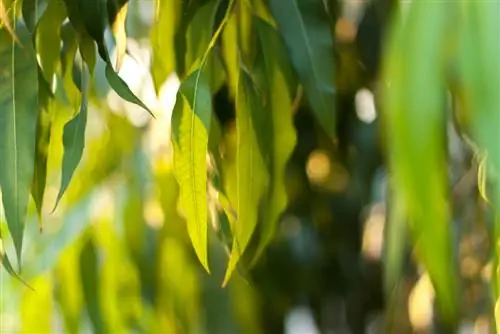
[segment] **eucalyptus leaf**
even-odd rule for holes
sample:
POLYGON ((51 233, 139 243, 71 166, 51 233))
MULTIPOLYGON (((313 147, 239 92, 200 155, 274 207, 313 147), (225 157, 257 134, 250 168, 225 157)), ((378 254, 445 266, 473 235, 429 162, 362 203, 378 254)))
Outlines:
POLYGON ((54 209, 54 211, 65 192, 77 167, 81 160, 85 144, 85 133, 87 122, 88 99, 89 83, 89 75, 87 65, 81 58, 77 56, 73 68, 75 84, 81 93, 81 99, 79 112, 64 126, 63 139, 64 153, 63 157, 61 183, 54 209))
POLYGON ((231 254, 223 285, 227 284, 241 257, 245 251, 257 226, 262 201, 269 183, 269 175, 266 165, 265 158, 259 148, 259 138, 262 134, 261 129, 266 127, 266 117, 263 106, 264 99, 255 84, 252 78, 243 68, 239 75, 239 84, 236 99, 236 115, 237 139, 238 143, 236 157, 236 196, 234 205, 237 213, 237 219, 233 227, 233 240, 231 254))
POLYGON ((335 105, 334 66, 335 60, 329 19, 322 0, 291 0, 287 1, 275 0, 270 0, 270 9, 277 23, 279 31, 283 37, 293 65, 303 86, 308 100, 314 112, 317 119, 328 135, 335 137, 335 105))
POLYGON ((189 235, 198 258, 207 271, 209 271, 207 255, 207 239, 208 219, 207 196, 207 178, 206 159, 212 115, 212 105, 209 85, 201 70, 194 70, 181 84, 172 116, 172 139, 174 150, 174 164, 175 174, 180 187, 180 199, 183 210, 186 217, 189 235))
POLYGON ((0 185, 3 195, 2 200, 8 227, 12 237, 19 263, 21 263, 21 254, 23 242, 23 236, 29 200, 29 196, 34 174, 36 130, 38 107, 38 78, 36 57, 33 49, 29 32, 23 24, 19 23, 15 25, 15 30, 19 43, 15 42, 9 32, 4 29, 0 30, 0 67, 2 71, 0 75, 0 134, 0 154, 2 161, 0 168, 0 185))

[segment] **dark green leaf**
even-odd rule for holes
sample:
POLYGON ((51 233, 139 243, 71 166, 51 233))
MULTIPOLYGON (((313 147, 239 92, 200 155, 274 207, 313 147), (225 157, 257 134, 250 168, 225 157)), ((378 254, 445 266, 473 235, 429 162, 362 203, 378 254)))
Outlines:
POLYGON ((61 183, 54 210, 57 206, 67 188, 76 169, 82 157, 85 144, 85 133, 87 121, 88 98, 89 80, 89 75, 87 65, 83 62, 81 58, 77 56, 73 68, 75 84, 81 93, 81 98, 80 109, 76 116, 72 119, 64 126, 63 139, 64 153, 63 158, 61 183))
POLYGON ((24 22, 29 31, 33 33, 38 22, 44 13, 48 5, 49 0, 22 0, 22 14, 24 22))
POLYGON ((30 36, 25 26, 16 23, 15 32, 21 44, 15 42, 6 30, 0 29, 0 154, 2 161, 0 168, 0 186, 3 194, 2 199, 8 226, 13 239, 19 263, 21 263, 21 253, 23 241, 23 236, 31 186, 33 181, 38 100, 38 82, 36 57, 32 45, 30 36))
POLYGON ((305 90, 307 98, 319 122, 331 137, 335 137, 335 113, 334 60, 333 45, 329 20, 322 0, 291 0, 287 1, 277 0, 270 0, 270 8, 278 24, 279 30, 283 37, 293 65, 305 90))

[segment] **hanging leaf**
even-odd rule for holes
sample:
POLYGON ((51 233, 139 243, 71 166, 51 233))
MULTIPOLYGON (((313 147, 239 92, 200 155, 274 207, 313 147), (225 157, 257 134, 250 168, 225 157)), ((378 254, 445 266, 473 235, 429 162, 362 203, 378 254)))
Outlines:
POLYGON ((277 0, 270 0, 270 8, 285 43, 295 70, 304 88, 308 100, 320 124, 331 137, 335 137, 335 121, 334 54, 329 19, 321 0, 291 0, 287 1, 277 0))
POLYGON ((115 47, 117 55, 115 68, 118 72, 120 70, 127 48, 126 20, 127 16, 128 6, 128 0, 108 0, 107 5, 109 23, 111 27, 115 41, 115 47))
MULTIPOLYGON (((267 95, 269 119, 273 129, 269 131, 272 135, 272 139, 265 145, 269 148, 272 159, 268 167, 271 178, 270 186, 268 192, 268 204, 263 216, 261 237, 258 248, 253 259, 254 264, 274 237, 280 217, 287 205, 287 197, 285 185, 285 172, 287 163, 296 144, 296 133, 293 123, 292 97, 289 92, 287 79, 290 80, 292 71, 286 59, 286 51, 278 33, 267 22, 255 17, 255 24, 259 45, 262 55, 257 59, 262 59, 263 75, 261 79, 267 95)), ((264 137, 260 131, 257 136, 264 137)))
POLYGON ((43 77, 49 85, 50 90, 53 85, 55 71, 59 61, 61 40, 61 27, 63 22, 66 18, 66 10, 64 4, 59 0, 48 0, 47 8, 41 17, 36 27, 35 38, 35 45, 39 61, 39 65, 43 74, 42 79, 43 77))
MULTIPOLYGON (((108 82, 111 87, 120 97, 129 102, 137 105, 144 109, 154 117, 151 111, 130 89, 123 79, 117 73, 113 68, 105 41, 104 36, 105 32, 109 25, 109 20, 106 0, 97 0, 93 1, 83 0, 66 0, 66 4, 70 3, 72 10, 68 9, 68 14, 71 21, 75 23, 75 28, 82 38, 86 35, 82 31, 82 29, 94 40, 97 45, 98 52, 100 56, 106 64, 105 71, 105 75, 108 82), (74 12, 77 9, 79 13, 74 12)), ((84 52, 84 59, 87 63, 92 70, 91 64, 87 60, 84 52)))
POLYGON ((456 270, 452 249, 451 228, 451 215, 449 209, 446 140, 444 133, 446 126, 444 78, 443 62, 444 44, 450 7, 448 3, 432 2, 412 2, 404 26, 400 29, 396 28, 387 56, 385 78, 386 82, 390 82, 390 86, 385 87, 384 97, 387 122, 388 147, 390 152, 390 168, 398 196, 408 215, 418 257, 424 264, 430 275, 436 294, 437 304, 445 320, 453 325, 457 319, 458 313, 456 270))
POLYGON ((49 0, 22 0, 22 14, 24 22, 28 30, 33 33, 37 24, 47 8, 49 0))
POLYGON ((266 157, 261 152, 259 142, 262 138, 267 127, 267 116, 264 112, 263 97, 248 73, 244 69, 240 70, 238 91, 236 97, 236 116, 237 138, 238 143, 236 157, 236 197, 234 205, 237 213, 237 220, 234 224, 233 233, 234 238, 228 266, 223 284, 225 286, 249 243, 258 222, 261 203, 269 183, 269 174, 266 168, 266 157))
POLYGON ((44 195, 45 191, 47 172, 47 164, 52 125, 52 104, 50 100, 51 96, 50 88, 47 83, 43 80, 43 76, 39 73, 38 90, 38 115, 36 133, 35 165, 34 172, 33 181, 31 189, 31 193, 35 203, 39 219, 40 229, 42 229, 42 212, 44 195))
POLYGON ((158 95, 161 86, 167 78, 175 69, 175 60, 174 39, 177 23, 179 11, 179 2, 168 0, 159 0, 156 2, 155 15, 155 20, 150 34, 152 59, 151 64, 151 72, 156 92, 158 95))
POLYGON ((176 177, 179 183, 181 204, 187 221, 188 232, 197 255, 200 261, 207 271, 209 271, 207 256, 207 230, 208 226, 206 157, 208 146, 208 137, 210 130, 212 113, 211 96, 208 82, 200 70, 196 70, 187 77, 181 84, 172 116, 172 138, 174 150, 174 165, 176 177))
POLYGON ((2 199, 7 222, 14 244, 19 263, 21 263, 21 253, 23 241, 23 235, 31 185, 32 186, 35 161, 35 147, 38 104, 37 71, 37 64, 29 33, 24 25, 16 24, 15 32, 21 44, 15 42, 10 34, 4 29, 0 30, 0 111, 0 154, 2 161, 0 168, 0 185, 3 195, 2 199))
POLYGON ((77 167, 81 160, 85 144, 85 133, 87 121, 88 98, 89 82, 89 75, 87 66, 80 57, 76 56, 73 68, 73 76, 75 84, 81 93, 81 99, 79 111, 74 118, 69 121, 64 127, 63 138, 64 153, 63 157, 61 183, 54 210, 55 210, 58 204, 65 192, 77 167))

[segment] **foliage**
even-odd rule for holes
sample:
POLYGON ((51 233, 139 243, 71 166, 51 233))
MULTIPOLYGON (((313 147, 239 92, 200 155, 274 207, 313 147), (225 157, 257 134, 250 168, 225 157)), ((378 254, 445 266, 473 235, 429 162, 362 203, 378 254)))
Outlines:
MULTIPOLYGON (((121 331, 121 317, 133 318, 138 328, 151 328, 147 314, 155 309, 138 310, 137 294, 131 293, 122 313, 115 315, 100 292, 114 278, 124 277, 120 289, 140 290, 143 298, 153 300, 165 311, 154 326, 167 331, 182 308, 179 329, 194 326, 197 316, 181 303, 197 303, 200 285, 185 244, 188 237, 197 259, 208 273, 212 269, 210 236, 216 235, 228 254, 227 267, 220 283, 227 285, 233 274, 238 281, 257 264, 275 238, 281 218, 293 197, 286 179, 288 165, 299 139, 294 121, 298 108, 306 108, 315 117, 314 130, 331 147, 335 141, 342 150, 341 94, 377 83, 380 89, 382 129, 391 177, 391 211, 388 229, 385 283, 388 297, 396 288, 401 277, 403 240, 408 225, 417 258, 429 274, 443 319, 454 327, 459 321, 459 289, 449 177, 447 126, 451 118, 458 120, 456 127, 475 152, 486 157, 487 173, 483 183, 493 208, 498 208, 499 187, 494 181, 500 164, 497 141, 498 117, 499 51, 494 30, 500 7, 493 1, 411 1, 403 11, 394 0, 381 72, 371 78, 370 68, 349 68, 342 45, 335 37, 335 24, 341 16, 337 1, 305 0, 156 0, 154 20, 144 29, 139 22, 132 30, 132 17, 140 4, 123 0, 0 0, 0 153, 0 186, 8 233, 1 236, 8 241, 10 236, 21 269, 24 236, 30 209, 36 211, 40 226, 45 215, 45 189, 61 174, 50 221, 61 208, 78 212, 80 224, 88 225, 90 220, 99 220, 103 227, 63 226, 59 236, 50 236, 31 245, 57 264, 55 277, 66 277, 75 285, 77 271, 81 276, 81 297, 68 295, 62 285, 59 303, 69 305, 84 298, 88 316, 96 332, 121 331), (161 158, 143 150, 146 130, 164 110, 148 104, 120 73, 124 63, 134 55, 127 32, 134 30, 134 39, 150 41, 152 89, 158 97, 173 72, 181 79, 171 117, 171 141, 173 148, 173 171, 161 158), (116 210, 122 210, 122 231, 116 232, 107 216, 88 218, 88 198, 105 183, 122 196, 116 210), (134 127, 109 110, 103 98, 109 89, 128 103, 151 115, 146 126, 134 127), (225 122, 214 106, 215 96, 226 86, 235 112, 234 122, 225 122), (162 229, 147 228, 142 214, 151 202, 160 205, 162 229), (100 270, 99 246, 112 258, 126 258, 119 268, 100 270), (162 287, 145 260, 152 254, 161 270, 160 280, 170 284, 162 287), (456 103, 451 114, 446 112, 448 92, 456 103), (108 131, 91 128, 93 119, 100 119, 108 131), (52 248, 71 248, 61 258, 52 248), (102 308, 107 308, 110 319, 102 320, 102 308), (116 236, 123 233, 126 245, 116 236), (187 272, 184 283, 179 271, 187 272)), ((78 315, 67 306, 64 316, 67 328, 76 332, 78 315)), ((42 292, 36 302, 51 303, 43 298, 53 278, 43 278, 35 284, 42 292)), ((9 274, 17 275, 8 254, 2 247, 2 261, 9 274)), ((115 286, 106 293, 116 305, 121 290, 115 286)), ((33 278, 43 270, 29 263, 26 277, 33 278)), ((496 299, 500 286, 497 277, 493 281, 496 299)), ((499 235, 495 225, 493 240, 499 235)))

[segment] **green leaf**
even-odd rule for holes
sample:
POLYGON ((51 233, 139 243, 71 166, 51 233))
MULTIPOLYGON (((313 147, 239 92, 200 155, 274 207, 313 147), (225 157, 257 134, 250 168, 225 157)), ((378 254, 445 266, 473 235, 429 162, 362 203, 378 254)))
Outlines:
POLYGON ((38 90, 38 116, 36 132, 35 166, 34 171, 33 181, 31 189, 31 193, 35 203, 39 219, 40 229, 42 228, 42 212, 44 195, 45 191, 47 172, 47 164, 52 125, 52 104, 50 101, 51 95, 50 88, 47 83, 43 80, 43 76, 39 73, 38 90))
POLYGON ((179 183, 181 204, 187 220, 188 232, 197 255, 200 261, 207 271, 209 271, 207 256, 207 232, 208 226, 207 191, 207 180, 206 159, 212 112, 211 96, 208 82, 200 70, 196 70, 187 77, 181 84, 172 116, 172 138, 174 150, 174 165, 176 177, 179 183))
POLYGON ((37 24, 39 20, 42 16, 47 8, 49 0, 22 0, 22 14, 24 22, 28 30, 33 33, 37 24))
POLYGON ((444 44, 447 33, 448 14, 451 10, 448 3, 420 1, 411 3, 404 27, 396 26, 386 60, 385 82, 391 82, 385 88, 383 97, 385 105, 389 154, 389 165, 398 197, 406 211, 411 224, 411 231, 415 242, 417 255, 428 271, 435 290, 438 307, 446 321, 453 324, 457 321, 459 303, 457 299, 457 273, 452 248, 451 225, 451 215, 448 205, 449 201, 446 141, 446 115, 444 111, 445 101, 445 80, 442 66, 445 53, 444 44))
POLYGON ((35 45, 39 60, 39 65, 42 69, 43 77, 49 85, 49 89, 53 84, 55 71, 59 61, 61 40, 61 27, 63 22, 66 18, 66 10, 64 4, 59 0, 49 0, 47 8, 36 26, 35 45))
POLYGON ((85 144, 85 132, 87 121, 88 98, 89 82, 89 75, 87 65, 83 62, 81 58, 77 56, 73 68, 75 84, 81 92, 81 98, 80 109, 76 116, 72 119, 64 126, 63 139, 64 153, 63 157, 61 183, 54 210, 55 210, 58 204, 65 192, 77 167, 81 160, 85 144))
POLYGON ((179 11, 179 2, 168 0, 158 0, 156 4, 155 15, 155 21, 152 28, 150 37, 152 58, 151 65, 151 72, 156 92, 158 95, 161 86, 170 74, 175 71, 175 60, 174 39, 179 11))
MULTIPOLYGON (((93 1, 83 0, 66 0, 66 2, 73 2, 71 6, 77 8, 80 12, 80 16, 74 16, 73 20, 81 27, 82 23, 87 34, 90 35, 97 45, 98 53, 106 64, 105 73, 107 80, 111 87, 120 97, 129 102, 137 105, 144 109, 154 117, 150 109, 133 93, 125 82, 116 72, 113 68, 104 38, 104 34, 109 25, 109 21, 106 0, 97 0, 93 1), (79 20, 83 21, 81 24, 79 20)), ((80 36, 84 36, 79 29, 75 27, 80 36)), ((84 58, 88 64, 90 69, 92 69, 84 54, 84 58)))
POLYGON ((270 9, 278 25, 279 31, 283 37, 293 65, 304 88, 308 101, 314 112, 317 119, 329 136, 335 137, 335 112, 334 61, 333 44, 328 16, 321 0, 291 0, 287 1, 277 0, 270 0, 270 9))
POLYGON ((259 140, 265 132, 267 118, 263 104, 264 99, 249 74, 242 68, 239 75, 239 84, 236 99, 236 116, 237 138, 238 143, 236 157, 236 203, 233 203, 237 213, 237 220, 234 225, 233 234, 234 238, 228 266, 223 284, 225 286, 249 243, 258 222, 261 203, 269 183, 269 174, 266 168, 265 157, 261 154, 259 140))
MULTIPOLYGON (((287 205, 287 195, 285 185, 285 172, 288 161, 296 144, 296 133, 293 123, 292 97, 288 88, 288 80, 290 80, 292 70, 286 60, 286 50, 276 30, 263 20, 256 18, 255 25, 259 43, 258 47, 262 53, 262 65, 263 69, 261 79, 265 80, 262 86, 266 87, 268 106, 269 122, 272 128, 269 132, 272 136, 271 140, 264 144, 270 151, 271 161, 268 167, 271 179, 266 209, 263 217, 261 237, 258 247, 252 262, 255 263, 272 240, 274 236, 281 216, 287 205)), ((261 144, 261 151, 264 149, 261 144)))
POLYGON ((200 67, 202 61, 206 61, 206 64, 203 64, 203 71, 205 76, 209 81, 212 92, 216 92, 220 87, 225 79, 220 58, 217 53, 210 52, 205 60, 204 58, 205 54, 210 47, 213 37, 213 30, 206 28, 215 26, 217 12, 218 12, 220 0, 212 0, 198 10, 189 25, 186 34, 186 39, 187 43, 185 64, 189 74, 195 69, 200 67))
POLYGON ((115 41, 115 47, 117 55, 116 64, 115 68, 119 71, 121 67, 123 60, 127 50, 126 17, 127 19, 128 5, 128 0, 108 0, 107 4, 108 8, 108 12, 109 22, 110 23, 115 41))
POLYGON ((15 42, 6 30, 0 30, 0 153, 2 160, 0 170, 0 186, 3 194, 2 199, 7 222, 14 244, 19 263, 21 263, 21 253, 23 241, 23 235, 28 206, 30 190, 33 178, 35 159, 35 148, 38 100, 38 89, 37 64, 29 33, 24 25, 15 24, 15 32, 21 44, 15 42))

